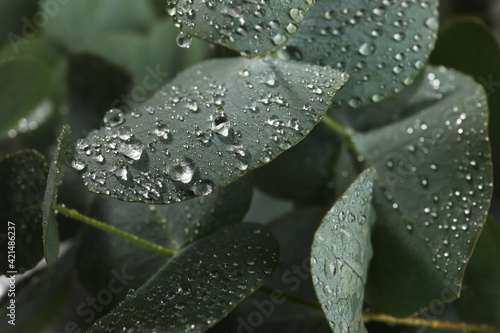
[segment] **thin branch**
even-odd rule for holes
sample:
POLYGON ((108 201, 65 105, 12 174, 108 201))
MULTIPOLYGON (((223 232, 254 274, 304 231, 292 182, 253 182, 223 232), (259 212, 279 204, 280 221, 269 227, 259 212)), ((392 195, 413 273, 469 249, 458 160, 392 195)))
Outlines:
POLYGON ((363 312, 363 321, 366 322, 373 321, 382 322, 390 324, 395 324, 409 326, 425 327, 432 328, 452 330, 470 330, 477 331, 500 332, 500 326, 493 326, 485 324, 480 324, 461 322, 455 322, 436 320, 421 318, 397 318, 384 314, 378 314, 363 312))
POLYGON ((94 227, 107 232, 123 238, 128 240, 131 242, 161 254, 169 258, 175 256, 175 251, 168 249, 156 244, 121 230, 102 222, 84 215, 73 209, 70 209, 60 205, 54 203, 52 207, 56 211, 66 216, 87 224, 94 227))

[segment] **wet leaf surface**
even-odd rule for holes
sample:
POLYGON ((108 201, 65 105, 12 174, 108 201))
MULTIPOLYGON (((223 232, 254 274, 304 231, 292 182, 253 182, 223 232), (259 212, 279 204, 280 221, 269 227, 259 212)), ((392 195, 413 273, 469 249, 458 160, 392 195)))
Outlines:
POLYGON ((321 119, 328 107, 333 96, 347 78, 345 74, 329 68, 281 60, 268 57, 252 61, 239 58, 208 61, 184 71, 146 102, 126 115, 120 109, 111 109, 104 116, 104 127, 91 133, 85 138, 76 143, 71 164, 80 174, 91 191, 108 195, 128 201, 138 201, 156 203, 170 203, 209 193, 228 184, 249 171, 265 164, 304 138, 321 119))
POLYGON ((227 0, 221 1, 205 1, 171 0, 167 10, 173 16, 175 24, 183 31, 177 36, 177 42, 180 47, 189 47, 192 39, 190 35, 198 37, 214 43, 222 45, 234 50, 247 57, 253 57, 285 43, 291 34, 295 33, 310 7, 315 1, 311 0, 297 0, 281 1, 277 0, 263 1, 242 1, 236 2, 227 0))
POLYGON ((333 332, 367 332, 363 325, 361 316, 363 308, 365 284, 367 280, 368 266, 373 253, 371 245, 371 226, 376 218, 371 204, 372 196, 374 168, 370 168, 363 172, 337 201, 324 218, 315 234, 311 250, 311 273, 316 293, 333 332))
POLYGON ((261 285, 272 273, 278 261, 279 245, 265 227, 258 224, 245 223, 227 227, 188 246, 161 268, 156 274, 134 293, 130 293, 122 303, 93 326, 88 332, 114 332, 119 329, 144 331, 193 332, 203 332, 227 314, 242 300, 261 285))
POLYGON ((411 84, 418 72, 423 68, 435 42, 438 25, 437 0, 423 1, 384 1, 318 0, 306 16, 298 31, 291 37, 286 45, 288 51, 304 61, 329 65, 334 68, 343 68, 350 74, 351 78, 335 98, 333 106, 337 108, 356 108, 362 105, 380 102, 411 84))

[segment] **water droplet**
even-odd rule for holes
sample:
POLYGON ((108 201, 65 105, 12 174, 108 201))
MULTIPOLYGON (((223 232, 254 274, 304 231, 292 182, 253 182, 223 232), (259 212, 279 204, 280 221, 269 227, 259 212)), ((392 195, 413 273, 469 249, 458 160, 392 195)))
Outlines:
POLYGON ((369 43, 364 43, 360 46, 359 51, 359 53, 364 56, 366 56, 370 55, 374 53, 376 48, 375 47, 373 44, 369 43))
POLYGON ((192 37, 188 34, 186 32, 180 31, 176 38, 177 45, 182 48, 188 48, 191 46, 192 42, 192 37))
POLYGON ((105 126, 108 127, 114 127, 124 123, 125 119, 123 111, 117 108, 115 108, 108 110, 105 114, 103 120, 105 126))
POLYGON ((228 136, 231 125, 231 124, 228 118, 224 116, 219 116, 214 119, 214 120, 212 124, 212 130, 217 133, 223 136, 228 136))
POLYGON ((176 159, 173 164, 169 165, 166 169, 166 173, 175 181, 179 181, 183 183, 188 183, 192 180, 196 167, 194 161, 188 158, 184 158, 180 159, 176 159))
POLYGON ((213 182, 209 180, 204 180, 200 181, 196 181, 192 188, 193 193, 197 196, 203 196, 212 193, 215 186, 213 182))
POLYGON ((129 140, 133 135, 132 129, 130 127, 126 126, 123 126, 119 129, 118 134, 120 138, 120 139, 125 140, 129 140))

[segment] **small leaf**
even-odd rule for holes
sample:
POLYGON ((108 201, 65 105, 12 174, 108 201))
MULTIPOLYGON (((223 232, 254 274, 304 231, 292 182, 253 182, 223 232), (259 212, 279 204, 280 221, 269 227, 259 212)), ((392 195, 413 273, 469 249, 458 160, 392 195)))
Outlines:
POLYGON ((492 188, 490 151, 487 135, 487 121, 488 111, 486 98, 482 87, 469 78, 455 71, 432 67, 426 70, 426 81, 409 106, 406 118, 376 130, 357 134, 354 141, 357 148, 367 161, 375 166, 380 180, 375 193, 377 220, 373 233, 373 243, 375 254, 371 265, 367 288, 369 304, 380 311, 396 316, 408 316, 433 304, 437 300, 446 301, 458 297, 463 273, 487 214, 492 188), (446 289, 446 298, 441 292, 446 289))
POLYGON ((59 232, 57 223, 54 212, 52 209, 52 205, 57 199, 57 190, 62 181, 63 175, 63 167, 65 163, 65 154, 70 144, 70 126, 64 125, 58 139, 57 148, 52 162, 50 166, 47 181, 43 203, 42 212, 43 242, 45 259, 48 265, 55 263, 57 260, 59 252, 59 232))
POLYGON ((500 325, 500 228, 498 224, 491 216, 486 222, 474 250, 473 254, 465 272, 463 284, 464 288, 459 299, 453 303, 458 311, 462 320, 477 323, 486 323, 492 325, 500 325))
POLYGON ((34 267, 43 257, 42 230, 42 205, 48 169, 44 157, 34 150, 23 150, 8 156, 0 162, 0 195, 0 204, 1 208, 0 217, 3 237, 0 237, 0 245, 3 255, 0 264, 0 274, 4 274, 8 271, 16 271, 19 275, 34 267), (11 237, 15 240, 15 263, 7 262, 8 246, 11 237))
POLYGON ((279 246, 277 242, 264 226, 258 224, 244 223, 227 227, 188 246, 166 264, 136 292, 131 294, 116 308, 95 324, 88 332, 98 332, 123 330, 185 332, 203 332, 229 313, 239 302, 264 283, 273 271, 277 263, 279 246))
POLYGON ((41 62, 31 59, 10 59, 6 60, 0 60, 0 138, 7 136, 10 130, 17 125, 20 119, 26 117, 38 107, 43 101, 49 97, 51 84, 51 74, 49 68, 41 62))
POLYGON ((352 77, 335 98, 333 104, 334 108, 356 108, 363 105, 379 102, 400 91, 411 83, 424 66, 435 42, 438 23, 437 0, 421 2, 413 1, 363 1, 341 0, 333 2, 329 0, 318 0, 305 18, 296 34, 292 35, 286 45, 288 52, 295 53, 304 61, 329 65, 334 68, 344 68, 352 77))
POLYGON ((170 203, 209 193, 230 183, 250 170, 263 165, 304 138, 321 119, 328 107, 332 97, 347 78, 344 74, 330 68, 285 61, 269 57, 252 61, 240 58, 207 61, 180 74, 147 102, 125 115, 118 109, 109 110, 104 119, 105 127, 90 133, 87 138, 77 142, 74 152, 73 163, 91 191, 105 194, 125 200, 158 203, 170 203))
POLYGON ((490 111, 489 116, 489 132, 492 148, 493 164, 497 177, 494 177, 497 183, 493 190, 497 192, 500 187, 498 181, 500 173, 500 132, 498 129, 500 122, 500 91, 499 87, 500 75, 500 46, 496 37, 485 24, 481 20, 474 18, 454 19, 444 26, 440 32, 436 47, 432 54, 430 59, 431 63, 438 65, 442 65, 459 70, 474 77, 484 88, 488 98, 488 103, 490 111), (477 52, 479 48, 482 52, 477 52))
POLYGON ((370 240, 371 234, 371 226, 375 218, 371 203, 372 195, 374 168, 371 168, 363 172, 337 201, 325 217, 314 236, 311 252, 311 273, 316 293, 333 332, 339 331, 344 332, 366 332, 361 317, 363 308, 365 284, 367 280, 368 266, 373 253, 370 240))
MULTIPOLYGON (((157 244, 174 249, 182 247, 221 228, 241 221, 247 210, 250 203, 252 192, 252 184, 249 177, 245 177, 211 194, 178 203, 152 206, 146 204, 125 202, 107 197, 101 199, 96 202, 92 215, 98 219, 104 221, 117 228, 133 234, 157 244)), ((113 278, 112 270, 120 272, 125 269, 126 274, 136 277, 129 283, 128 288, 138 288, 150 278, 166 260, 163 256, 145 249, 131 245, 128 241, 92 228, 88 230, 81 243, 87 246, 82 246, 78 254, 77 267, 80 280, 92 292, 97 293, 106 286, 109 280, 113 278)), ((127 289, 115 295, 110 305, 114 305, 125 296, 127 289)))
MULTIPOLYGON (((77 45, 89 36, 96 35, 111 31, 145 31, 154 18, 149 2, 144 1, 126 0, 89 0, 76 2, 71 1, 57 7, 57 11, 50 18, 44 28, 44 32, 49 40, 64 49, 71 49, 77 45)), ((43 8, 52 8, 51 0, 43 0, 40 5, 43 8)))
MULTIPOLYGON (((271 0, 265 2, 249 1, 243 1, 235 2, 227 0, 221 1, 205 1, 171 0, 168 11, 173 16, 175 24, 183 31, 213 43, 219 44, 234 50, 247 57, 254 57, 280 45, 285 44, 289 36, 297 31, 298 27, 314 1, 310 0, 291 0, 287 1, 271 0)), ((177 42, 182 47, 189 47, 189 40, 177 42)), ((181 35, 178 38, 190 38, 181 35)))

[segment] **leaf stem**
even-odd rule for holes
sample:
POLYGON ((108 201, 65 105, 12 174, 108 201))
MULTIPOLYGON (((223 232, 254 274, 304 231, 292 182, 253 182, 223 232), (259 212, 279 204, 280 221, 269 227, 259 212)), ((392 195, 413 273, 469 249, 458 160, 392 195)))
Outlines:
MULTIPOLYGON (((288 301, 294 303, 311 308, 322 310, 320 303, 314 300, 312 300, 296 296, 292 294, 286 293, 280 290, 279 290, 282 296, 283 297, 288 301)), ((264 286, 258 289, 261 292, 266 294, 271 295, 274 290, 268 287, 264 286)))
POLYGON ((382 322, 390 324, 396 324, 408 326, 426 327, 431 328, 453 330, 470 330, 479 331, 500 332, 500 326, 492 326, 485 324, 480 324, 461 322, 455 322, 436 320, 427 319, 421 318, 398 318, 394 317, 384 314, 379 314, 363 312, 363 321, 366 322, 373 321, 382 322))
POLYGON ((175 255, 174 251, 153 243, 129 233, 118 229, 105 223, 89 217, 84 215, 73 209, 70 209, 60 205, 54 203, 52 207, 54 210, 66 216, 87 224, 96 228, 126 239, 131 242, 161 254, 164 256, 171 258, 175 255))
POLYGON ((347 127, 338 121, 338 120, 327 114, 323 117, 322 122, 339 135, 344 138, 350 141, 352 140, 353 132, 352 128, 347 127))

